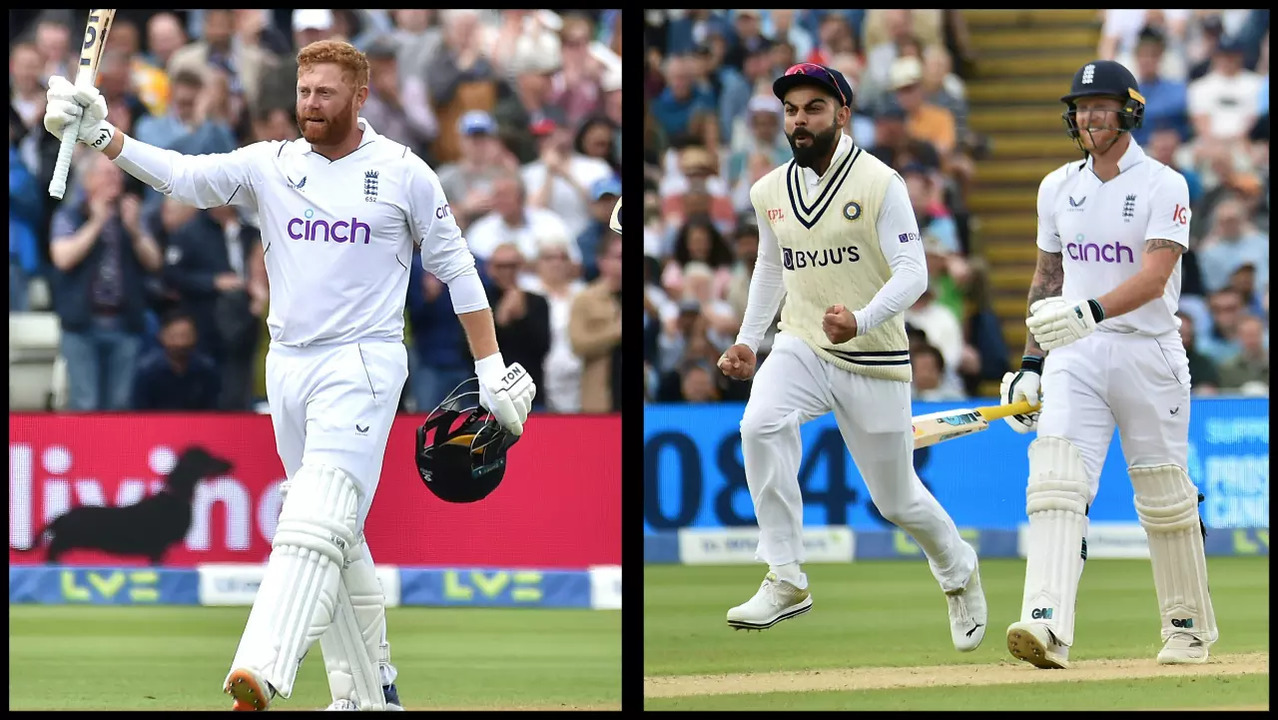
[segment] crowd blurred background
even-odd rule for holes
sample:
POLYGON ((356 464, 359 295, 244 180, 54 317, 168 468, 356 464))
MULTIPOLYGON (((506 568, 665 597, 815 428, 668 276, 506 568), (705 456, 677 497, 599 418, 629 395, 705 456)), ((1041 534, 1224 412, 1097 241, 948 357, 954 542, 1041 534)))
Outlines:
MULTIPOLYGON (((964 15, 983 11, 931 10, 779 10, 695 11, 649 10, 645 12, 644 79, 644 352, 646 401, 675 403, 746 399, 750 384, 727 380, 714 364, 738 331, 758 247, 758 229, 748 193, 754 181, 791 158, 780 101, 772 94, 771 82, 795 62, 818 62, 842 71, 855 91, 854 115, 847 131, 859 145, 899 171, 906 181, 923 236, 930 288, 905 315, 912 353, 915 399, 943 401, 997 393, 997 379, 1019 364, 1020 342, 1009 342, 989 300, 992 262, 982 254, 980 233, 968 205, 976 171, 1001 141, 998 132, 976 132, 969 122, 968 82, 980 60, 964 15)), ((1190 354, 1194 393, 1268 393, 1268 223, 1269 219, 1268 10, 1187 11, 1102 10, 1084 20, 1101 31, 1096 56, 1125 63, 1135 73, 1147 102, 1144 126, 1133 135, 1149 155, 1181 171, 1188 180, 1193 213, 1192 246, 1182 265, 1181 333, 1190 354)), ((1055 80, 1063 96, 1078 63, 1055 80)), ((1059 116, 1065 105, 1044 101, 1043 112, 1059 116)), ((1030 213, 1040 173, 1027 183, 1030 213)), ((1061 122, 1057 119, 1061 147, 1070 147, 1061 122)), ((766 357, 776 322, 759 350, 766 357)))
MULTIPOLYGON (((539 386, 536 409, 557 412, 605 412, 620 409, 620 240, 607 229, 610 213, 621 192, 621 13, 617 10, 210 10, 118 10, 97 76, 115 126, 142 141, 188 154, 225 153, 257 141, 298 139, 295 117, 296 51, 313 41, 344 38, 369 55, 370 93, 361 115, 378 132, 411 148, 435 169, 488 287, 504 357, 527 367, 539 386)), ((47 78, 55 74, 73 79, 86 17, 79 11, 10 10, 10 388, 14 408, 16 328, 52 326, 57 355, 52 394, 36 393, 32 406, 74 410, 261 410, 268 287, 256 217, 232 207, 201 211, 170 200, 126 175, 102 156, 80 146, 66 199, 57 203, 47 193, 59 142, 42 128, 47 78)), ((423 272, 415 257, 406 310, 411 376, 401 409, 428 412, 474 367, 443 283, 423 272)))

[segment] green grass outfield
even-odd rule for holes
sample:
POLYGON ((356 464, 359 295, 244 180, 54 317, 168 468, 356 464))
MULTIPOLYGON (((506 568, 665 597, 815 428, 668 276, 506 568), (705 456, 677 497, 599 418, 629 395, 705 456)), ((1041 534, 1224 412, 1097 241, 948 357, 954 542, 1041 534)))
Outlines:
POLYGON ((1186 669, 1157 666, 1153 659, 1161 646, 1157 606, 1149 561, 1089 559, 1080 587, 1075 639, 1070 658, 1077 665, 1064 673, 1036 670, 1010 657, 1005 646, 1005 627, 1019 618, 1025 568, 1023 560, 982 560, 982 579, 990 609, 990 626, 983 645, 973 653, 957 653, 950 642, 945 600, 924 561, 874 561, 806 566, 815 602, 812 611, 763 632, 733 631, 724 621, 725 610, 748 599, 762 578, 763 565, 725 566, 646 565, 644 605, 645 694, 646 709, 931 709, 1012 710, 1041 701, 1049 681, 1053 708, 1081 710, 1214 707, 1268 707, 1269 558, 1212 557, 1208 561, 1212 595, 1220 633, 1209 664, 1186 669), (864 689, 821 691, 821 683, 864 689), (725 674, 732 677, 686 677, 725 674))
MULTIPOLYGON (((105 607, 9 605, 9 710, 227 710, 232 701, 220 691, 249 612, 248 607, 105 607)), ((396 685, 407 710, 510 708, 620 708, 621 623, 619 611, 538 609, 445 609, 402 607, 387 610, 392 659, 400 672, 396 685)), ((273 704, 272 709, 321 709, 331 703, 318 642, 301 668, 291 699, 273 704)))

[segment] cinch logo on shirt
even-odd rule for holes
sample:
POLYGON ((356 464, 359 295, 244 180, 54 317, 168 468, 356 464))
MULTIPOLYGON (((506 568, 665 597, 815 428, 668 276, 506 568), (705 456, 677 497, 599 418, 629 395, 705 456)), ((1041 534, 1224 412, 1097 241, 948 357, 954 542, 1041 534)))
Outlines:
POLYGON ((1072 242, 1066 245, 1066 249, 1071 259, 1084 262, 1100 262, 1121 264, 1125 262, 1134 264, 1134 254, 1131 248, 1115 243, 1100 245, 1093 243, 1072 242))
POLYGON ((783 248, 783 265, 785 269, 790 270, 803 269, 811 267, 822 267, 832 264, 841 264, 845 259, 849 262, 855 262, 860 259, 857 247, 852 246, 833 248, 825 248, 819 251, 807 251, 801 250, 796 252, 788 248, 783 248))
POLYGON ((359 241, 359 231, 363 231, 363 244, 368 245, 371 241, 371 227, 354 217, 349 221, 330 222, 326 220, 312 220, 315 211, 308 209, 304 213, 304 218, 292 218, 287 223, 287 231, 290 238, 297 240, 319 241, 341 243, 355 243, 359 241))

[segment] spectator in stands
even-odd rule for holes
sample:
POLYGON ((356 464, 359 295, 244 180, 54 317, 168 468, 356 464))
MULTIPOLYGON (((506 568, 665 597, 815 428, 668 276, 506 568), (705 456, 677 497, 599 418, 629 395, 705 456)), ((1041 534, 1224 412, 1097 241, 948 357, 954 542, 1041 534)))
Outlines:
POLYGON ((953 386, 947 387, 944 381, 946 376, 946 365, 941 351, 932 345, 923 344, 912 349, 910 357, 912 374, 911 395, 914 400, 940 402, 964 399, 964 395, 956 391, 953 386))
POLYGON ((39 52, 34 45, 26 42, 20 42, 13 45, 10 51, 10 105, 21 118, 21 124, 27 128, 37 127, 41 124, 46 102, 46 89, 42 73, 44 64, 39 52))
POLYGON ((663 198, 663 212, 671 221, 671 232, 675 232, 678 226, 692 218, 705 215, 723 232, 731 228, 735 222, 736 212, 732 205, 730 188, 719 174, 719 164, 715 155, 700 145, 690 145, 677 152, 677 173, 671 173, 664 178, 660 191, 663 198))
POLYGON ((876 117, 875 145, 869 152, 894 169, 899 169, 914 163, 920 164, 930 169, 940 169, 941 161, 936 149, 928 142, 911 137, 906 128, 906 112, 899 104, 891 103, 876 117))
POLYGON ((621 166, 620 147, 620 125, 604 115, 593 115, 582 122, 575 134, 572 145, 574 152, 583 157, 596 159, 608 164, 614 175, 619 175, 621 166))
POLYGON ((290 142, 297 139, 299 135, 295 117, 293 112, 284 108, 266 106, 259 111, 254 122, 253 135, 256 141, 275 141, 290 142))
POLYGON ((434 409, 454 388, 473 375, 473 364, 469 353, 464 347, 466 342, 461 325, 456 321, 447 286, 433 275, 422 270, 419 251, 415 251, 410 266, 410 278, 407 296, 408 322, 412 336, 411 368, 409 381, 417 412, 426 413, 434 409))
POLYGON ((465 113, 459 121, 461 153, 458 161, 441 166, 437 172, 441 186, 450 202, 452 211, 460 227, 465 233, 473 221, 493 210, 493 185, 495 180, 503 175, 508 177, 518 172, 518 164, 513 154, 504 148, 497 136, 497 126, 491 115, 480 110, 465 113))
POLYGON ((407 146, 418 156, 424 156, 430 144, 438 134, 438 122, 425 96, 410 98, 403 94, 397 62, 398 45, 387 35, 372 42, 367 52, 369 64, 369 94, 360 113, 380 134, 407 146))
POLYGON ((162 276, 170 297, 185 308, 195 322, 200 345, 199 350, 217 360, 222 358, 222 343, 217 328, 217 307, 219 294, 243 291, 247 283, 232 269, 222 228, 211 211, 203 211, 166 197, 161 216, 166 238, 165 259, 162 276))
MULTIPOLYGON (((267 74, 276 72, 280 64, 271 54, 259 46, 234 41, 234 13, 227 9, 209 9, 204 11, 204 22, 200 40, 190 44, 173 53, 168 68, 170 74, 175 75, 185 69, 199 73, 209 66, 218 67, 228 73, 232 92, 242 93, 250 111, 255 111, 263 100, 264 80, 267 74)), ((295 97, 296 74, 293 74, 293 85, 286 96, 291 102, 295 97)), ((108 97, 108 108, 113 105, 112 98, 108 97)), ((323 11, 329 13, 329 23, 331 27, 331 11, 323 11)))
POLYGON ((706 403, 720 401, 720 395, 715 383, 715 375, 720 375, 711 363, 704 360, 687 363, 682 370, 682 379, 680 385, 680 400, 687 403, 706 403))
POLYGON ((1269 255, 1268 237, 1260 233, 1246 220, 1243 204, 1235 199, 1226 199, 1217 206, 1211 218, 1211 230, 1197 252, 1198 261, 1204 284, 1210 293, 1227 286, 1230 276, 1245 263, 1250 263, 1261 273, 1258 279, 1259 284, 1266 284, 1269 255))
POLYGON ((925 102, 949 112, 954 119, 957 137, 962 137, 968 133, 968 105, 966 99, 966 89, 961 79, 952 72, 953 65, 951 56, 943 46, 934 45, 923 49, 922 54, 923 72, 921 84, 924 91, 925 102))
POLYGON ((136 196, 124 194, 123 172, 104 154, 91 154, 76 170, 84 175, 77 186, 84 188, 85 199, 65 203, 53 218, 51 256, 56 271, 52 273, 54 305, 62 324, 61 353, 67 362, 69 410, 122 410, 130 407, 132 382, 143 326, 144 301, 143 280, 146 274, 158 271, 162 264, 161 247, 142 224, 140 202, 136 196))
MULTIPOLYGON (((440 11, 444 26, 442 42, 427 66, 425 75, 428 85, 430 104, 434 108, 439 124, 439 133, 431 149, 434 160, 440 163, 454 162, 460 155, 457 127, 459 118, 470 110, 493 108, 497 97, 496 71, 482 52, 482 33, 477 9, 451 9, 440 11)), ((558 60, 557 55, 544 61, 553 63, 557 70, 558 60)), ((542 72, 551 72, 551 65, 545 65, 542 72)))
POLYGON ((901 45, 914 39, 914 32, 912 11, 907 9, 891 9, 880 11, 886 36, 879 42, 867 37, 866 72, 861 87, 853 90, 862 97, 858 100, 866 107, 874 107, 885 101, 892 87, 891 71, 895 62, 900 56, 901 45))
POLYGON ((1167 127, 1175 130, 1183 140, 1190 137, 1187 87, 1183 80, 1169 78, 1161 72, 1162 61, 1166 50, 1166 40, 1158 30, 1147 28, 1141 31, 1135 50, 1135 76, 1146 102, 1143 125, 1131 131, 1133 139, 1142 146, 1146 147, 1154 130, 1160 127, 1167 127))
POLYGON ((740 319, 733 311, 731 305, 714 290, 715 275, 708 266, 700 262, 691 262, 686 265, 684 273, 684 284, 682 297, 684 302, 696 304, 707 324, 706 337, 715 348, 721 353, 731 346, 740 327, 740 319))
POLYGON ((111 25, 108 46, 119 50, 128 60, 131 86, 136 92, 150 115, 163 115, 167 110, 167 102, 169 90, 169 79, 164 69, 156 66, 142 56, 140 32, 136 24, 129 18, 116 18, 111 25))
POLYGON ((732 243, 736 258, 735 262, 732 266, 731 275, 725 296, 736 317, 743 318, 745 311, 750 283, 757 261, 759 245, 759 230, 754 218, 750 217, 739 224, 732 243))
POLYGON ((108 120, 113 122, 120 118, 130 128, 149 115, 146 105, 139 98, 132 85, 130 59, 126 52, 116 47, 108 46, 104 51, 100 61, 97 79, 97 86, 108 104, 108 120))
POLYGON ((1203 183, 1199 172, 1191 165, 1186 165, 1178 161, 1178 152, 1182 146, 1182 140, 1188 136, 1188 128, 1183 135, 1171 120, 1165 119, 1151 123, 1148 119, 1144 122, 1148 140, 1139 142, 1148 155, 1184 176, 1188 187, 1191 207, 1198 207, 1198 202, 1203 194, 1203 183))
POLYGON ((243 221, 236 207, 227 205, 209 209, 207 213, 216 224, 220 235, 214 245, 215 259, 234 275, 240 287, 218 290, 213 301, 214 328, 218 336, 219 354, 215 357, 222 378, 219 408, 231 411, 244 411, 252 409, 257 351, 269 295, 263 248, 259 230, 243 221))
POLYGON ((73 62, 78 61, 79 52, 72 53, 71 34, 69 26, 64 22, 53 17, 45 17, 37 22, 34 34, 35 45, 43 59, 44 67, 40 75, 42 81, 53 75, 71 78, 75 77, 73 62))
POLYGON ((296 53, 310 43, 335 37, 333 11, 325 9, 296 9, 291 14, 292 51, 279 57, 274 64, 263 63, 261 93, 258 103, 249 109, 254 112, 260 107, 284 107, 292 112, 295 108, 297 73, 296 53))
POLYGON ((211 154, 231 152, 239 146, 227 120, 220 112, 226 109, 206 86, 203 72, 184 68, 173 76, 171 101, 168 115, 143 117, 137 124, 136 135, 140 141, 169 149, 175 149, 180 139, 187 138, 183 144, 183 152, 192 151, 188 154, 211 154))
POLYGON ((168 70, 172 56, 187 43, 186 33, 176 15, 162 10, 149 18, 146 25, 147 43, 147 52, 144 58, 158 68, 168 70))
POLYGON ((178 308, 167 313, 161 323, 160 346, 141 358, 133 382, 134 391, 131 408, 140 411, 211 411, 219 408, 220 378, 213 358, 198 350, 196 325, 193 318, 178 308))
POLYGON ((769 93, 756 95, 756 90, 761 84, 769 81, 772 71, 770 62, 773 43, 765 38, 745 54, 741 71, 724 64, 720 70, 722 87, 719 97, 718 106, 721 139, 736 148, 741 141, 747 141, 747 129, 753 129, 748 116, 754 113, 758 105, 755 101, 755 97, 763 97, 779 108, 779 102, 769 93))
POLYGON ((1240 353, 1221 363, 1219 372, 1221 388, 1225 390, 1243 390, 1249 394, 1253 391, 1247 385, 1257 383, 1264 386, 1264 393, 1267 393, 1269 382, 1269 353, 1264 341, 1265 325, 1261 319, 1253 315, 1243 315, 1238 324, 1237 335, 1240 353))
POLYGON ((571 127, 580 126, 583 121, 600 109, 601 101, 600 81, 607 67, 594 53, 612 54, 601 45, 592 52, 594 28, 591 21, 583 15, 572 13, 563 18, 560 34, 561 64, 559 70, 552 78, 551 103, 563 110, 565 124, 571 127))
POLYGON ((805 57, 805 61, 825 65, 829 65, 837 55, 846 53, 860 56, 861 48, 852 26, 843 14, 836 12, 828 12, 820 21, 815 47, 807 54, 799 52, 799 56, 805 57))
POLYGON ((1136 71, 1140 61, 1141 45, 1148 30, 1156 33, 1165 45, 1169 37, 1174 52, 1159 56, 1155 69, 1156 73, 1176 81, 1184 81, 1187 71, 1186 63, 1181 51, 1188 28, 1191 10, 1108 9, 1104 11, 1105 17, 1098 52, 1099 59, 1119 61, 1138 77, 1142 93, 1148 98, 1144 82, 1136 71))
MULTIPOLYGON (((852 102, 852 116, 849 124, 851 137, 858 147, 871 148, 876 144, 874 119, 865 110, 865 105, 855 91, 852 102)), ((857 88, 864 73, 864 63, 858 55, 851 53, 838 53, 832 58, 828 67, 841 72, 853 88, 857 88)))
POLYGON ((540 239, 537 261, 537 282, 532 289, 544 297, 549 308, 550 344, 543 365, 545 379, 544 396, 547 409, 553 412, 574 413, 581 410, 581 384, 582 360, 573 351, 569 333, 569 324, 572 304, 585 285, 576 275, 569 252, 570 240, 565 236, 547 236, 540 239))
POLYGON ((965 322, 965 345, 958 370, 963 382, 964 389, 969 396, 981 395, 981 383, 985 381, 999 382, 1006 372, 1010 371, 1008 346, 1005 340, 1001 322, 993 309, 990 298, 991 292, 988 263, 984 259, 974 258, 970 265, 971 273, 966 285, 967 301, 970 311, 965 322))
MULTIPOLYGON (((484 268, 488 281, 486 285, 489 303, 492 308, 498 343, 503 349, 508 363, 520 363, 527 371, 537 387, 544 387, 544 361, 551 345, 551 333, 549 307, 545 298, 539 294, 521 289, 518 280, 524 269, 524 259, 518 245, 503 243, 494 248, 484 268)), ((534 401, 534 408, 542 408, 546 399, 540 394, 534 401)))
POLYGON ((1180 320, 1179 333, 1188 358, 1188 367, 1191 379, 1192 393, 1200 395, 1216 395, 1220 386, 1219 374, 1214 362, 1208 357, 1200 352, 1197 347, 1198 343, 1196 337, 1196 323, 1192 315, 1179 310, 1176 315, 1180 320))
MULTIPOLYGON (((521 253, 531 257, 537 255, 537 237, 549 234, 563 234, 572 237, 567 227, 555 212, 542 208, 529 206, 526 201, 526 193, 523 181, 516 175, 504 175, 494 180, 492 186, 492 211, 472 223, 467 230, 466 237, 471 250, 477 259, 486 261, 498 245, 509 242, 517 246, 521 253)), ((580 262, 580 256, 574 245, 574 262, 580 262)))
POLYGON ((587 282, 593 281, 598 277, 597 254, 604 240, 612 231, 609 225, 612 212, 621 193, 621 182, 614 175, 596 180, 591 187, 591 194, 593 201, 590 207, 591 219, 576 240, 578 252, 575 256, 580 258, 582 275, 587 282))
POLYGON ((1190 83, 1187 96, 1188 110, 1196 135, 1226 140, 1235 140, 1245 137, 1257 119, 1262 77, 1243 67, 1243 47, 1235 40, 1225 39, 1212 55, 1211 72, 1190 83))
POLYGON ((914 163, 905 167, 902 172, 915 214, 928 263, 929 277, 929 286, 939 304, 951 310, 956 318, 962 318, 964 313, 961 286, 967 282, 970 271, 967 263, 962 254, 954 221, 949 212, 935 192, 933 174, 920 164, 914 163))
POLYGON ((674 244, 673 255, 662 271, 662 286, 672 298, 681 298, 684 293, 684 277, 686 266, 697 261, 707 266, 713 273, 712 290, 713 297, 724 297, 732 276, 733 254, 717 228, 704 218, 695 218, 682 226, 674 244))
POLYGON ((961 387, 957 373, 957 369, 961 361, 964 345, 964 335, 959 319, 951 310, 935 302, 935 295, 930 286, 905 313, 906 322, 923 331, 929 344, 935 346, 941 353, 944 361, 943 368, 943 384, 948 388, 957 389, 961 387))
POLYGON ((521 176, 528 191, 528 203, 530 207, 552 210, 566 226, 570 237, 579 237, 590 222, 591 188, 597 181, 611 177, 613 173, 611 166, 603 160, 585 155, 573 148, 572 130, 548 122, 533 130, 538 139, 539 159, 521 168, 521 176))
POLYGON ((1198 338, 1198 345, 1201 352, 1219 366, 1219 365, 1237 355, 1241 348, 1238 337, 1238 326, 1244 314, 1245 300, 1238 291, 1227 287, 1211 294, 1208 301, 1211 318, 1211 326, 1208 332, 1198 338))
POLYGON ((715 99, 707 89, 694 86, 690 57, 672 56, 667 59, 665 72, 666 86, 659 96, 652 100, 651 112, 666 137, 671 138, 690 134, 694 127, 694 118, 701 114, 712 114, 716 108, 715 99))
POLYGON ((566 125, 566 118, 562 110, 551 102, 552 78, 558 67, 558 47, 552 45, 553 53, 532 51, 519 53, 511 59, 510 72, 514 74, 513 90, 497 101, 493 114, 502 128, 511 128, 507 143, 522 164, 539 160, 539 145, 533 128, 540 129, 566 125))
POLYGON ((569 334, 574 352, 583 360, 581 399, 581 411, 587 413, 612 412, 621 410, 622 347, 621 274, 622 242, 620 235, 614 234, 606 238, 599 256, 600 278, 579 293, 573 302, 569 322, 569 334))
POLYGON ((11 104, 9 127, 9 222, 10 271, 9 312, 20 312, 28 310, 28 281, 40 271, 39 242, 36 227, 43 215, 43 194, 35 178, 18 154, 18 143, 25 131, 11 104))
POLYGON ((1257 281, 1257 267, 1254 261, 1245 260, 1236 268, 1229 278, 1227 286, 1239 292, 1243 298, 1245 311, 1252 314, 1263 316, 1262 300, 1257 281))
POLYGON ((749 99, 741 124, 742 132, 731 134, 733 148, 728 160, 727 181, 735 186, 746 173, 749 158, 758 153, 766 158, 769 170, 786 162, 792 155, 783 130, 782 104, 771 94, 759 94, 749 99))
POLYGON ((923 70, 921 61, 911 57, 901 57, 894 62, 891 71, 891 85, 897 101, 907 115, 907 132, 912 137, 926 141, 940 153, 943 161, 955 149, 957 142, 957 133, 953 115, 947 110, 927 102, 922 84, 923 70))

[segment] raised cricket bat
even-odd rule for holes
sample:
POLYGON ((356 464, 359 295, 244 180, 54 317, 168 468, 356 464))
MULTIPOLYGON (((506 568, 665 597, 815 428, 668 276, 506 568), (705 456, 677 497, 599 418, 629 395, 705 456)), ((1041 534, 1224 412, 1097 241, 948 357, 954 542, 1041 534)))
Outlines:
MULTIPOLYGON (((115 9, 90 9, 75 84, 81 87, 91 87, 95 84, 99 66, 108 33, 116 11, 115 9)), ((52 197, 62 199, 65 193, 73 151, 80 129, 80 119, 65 127, 49 191, 52 197)))
POLYGON ((986 430, 990 422, 1013 415, 1023 414, 1035 411, 1039 407, 1024 401, 1016 403, 978 408, 958 409, 933 413, 912 418, 915 449, 924 448, 945 441, 986 430))

